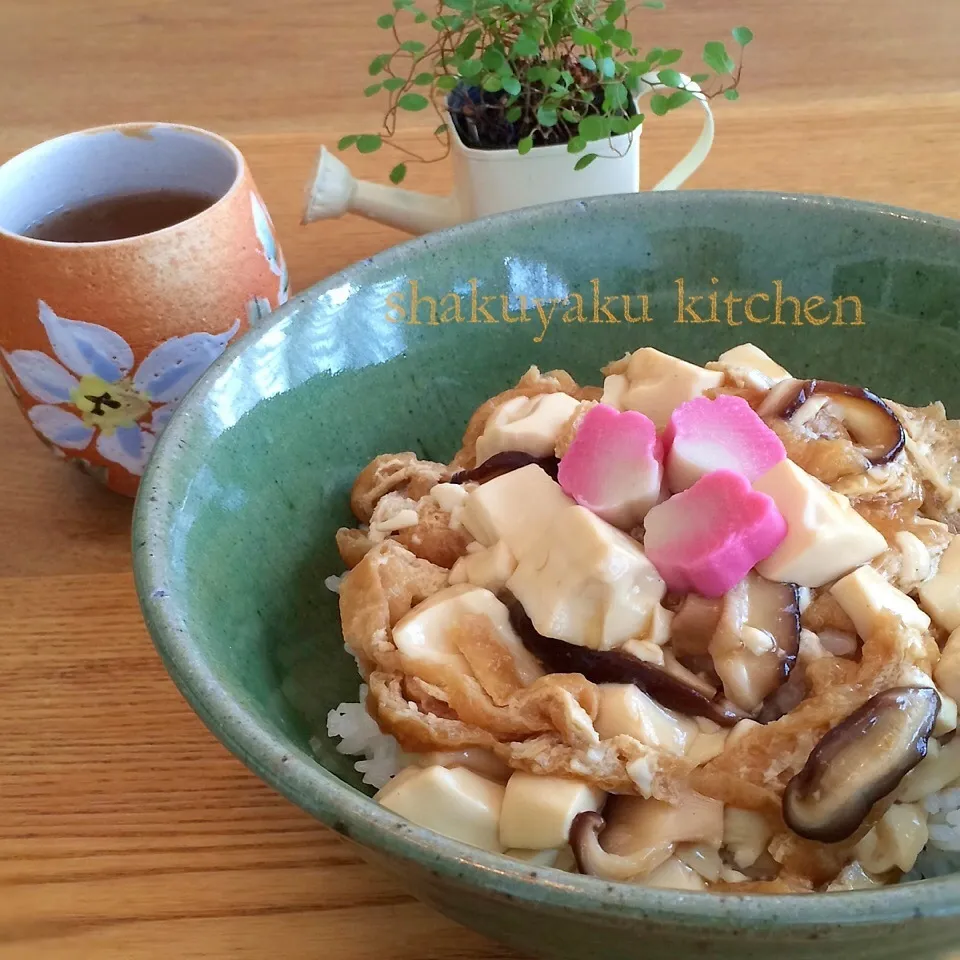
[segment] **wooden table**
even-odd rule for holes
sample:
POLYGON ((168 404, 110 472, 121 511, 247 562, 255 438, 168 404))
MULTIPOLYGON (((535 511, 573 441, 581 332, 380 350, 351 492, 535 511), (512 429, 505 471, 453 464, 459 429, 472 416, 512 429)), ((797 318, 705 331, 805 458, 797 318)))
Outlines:
MULTIPOLYGON (((153 651, 139 613, 130 570, 129 506, 49 456, 6 398, 0 398, 0 956, 1 960, 224 958, 431 960, 507 957, 512 953, 456 927, 410 899, 397 884, 366 866, 337 838, 264 786, 216 742, 180 698, 153 651)), ((377 0, 6 0, 0 4, 0 87, 4 92, 0 158, 67 129, 120 120, 172 119, 208 126, 233 138, 245 152, 278 225, 297 289, 403 238, 401 234, 355 219, 298 227, 302 190, 318 146, 377 126, 376 102, 362 98, 366 66, 384 37, 372 22, 390 4, 377 0)), ((695 48, 739 22, 754 28, 741 102, 719 105, 715 153, 689 186, 821 192, 889 202, 960 217, 960 85, 954 70, 960 11, 956 1, 818 0, 789 4, 758 0, 676 0, 675 8, 645 19, 651 42, 695 48)), ((699 120, 680 114, 654 124, 644 134, 644 180, 650 183, 679 156, 699 120)), ((411 175, 411 185, 441 193, 450 185, 445 165, 411 175)), ((360 174, 385 179, 388 159, 372 155, 356 165, 360 174)))

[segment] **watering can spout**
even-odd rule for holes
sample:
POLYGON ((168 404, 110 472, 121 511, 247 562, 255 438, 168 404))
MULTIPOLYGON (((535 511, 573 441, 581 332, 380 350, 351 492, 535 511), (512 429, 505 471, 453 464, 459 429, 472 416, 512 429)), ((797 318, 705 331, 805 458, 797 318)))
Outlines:
POLYGON ((318 220, 336 218, 350 212, 414 234, 421 234, 453 225, 461 220, 459 205, 454 197, 437 197, 395 187, 390 187, 366 181, 358 181, 343 162, 322 146, 315 175, 309 188, 302 223, 307 224, 318 220))

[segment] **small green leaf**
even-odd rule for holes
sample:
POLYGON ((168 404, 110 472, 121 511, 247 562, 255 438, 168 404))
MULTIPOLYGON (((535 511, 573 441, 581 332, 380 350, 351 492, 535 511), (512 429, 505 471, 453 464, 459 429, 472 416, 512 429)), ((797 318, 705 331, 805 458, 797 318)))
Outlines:
POLYGON ((666 52, 661 48, 655 47, 647 53, 646 58, 647 62, 652 65, 659 62, 660 57, 666 52))
POLYGON ((390 77, 383 82, 383 88, 390 92, 393 92, 405 86, 406 82, 402 77, 390 77))
POLYGON ((613 25, 615 24, 605 21, 598 26, 595 31, 602 41, 606 41, 610 39, 617 28, 613 25))
POLYGON ((394 25, 395 19, 394 14, 384 14, 377 18, 377 26, 383 29, 389 29, 394 25))
POLYGON ((407 167, 405 163, 401 162, 394 166, 389 173, 389 179, 395 185, 400 183, 406 177, 407 167))
POLYGON ((600 62, 600 72, 603 77, 611 78, 615 75, 616 67, 615 61, 610 56, 603 58, 600 62))
POLYGON ((555 67, 548 67, 544 69, 543 79, 543 83, 548 86, 555 84, 560 79, 561 71, 555 67))
POLYGON ((626 8, 626 4, 625 0, 614 0, 603 14, 608 22, 614 22, 622 17, 626 8))
POLYGON ((739 93, 736 89, 732 88, 724 91, 724 98, 730 101, 736 101, 739 97, 739 93))
POLYGON ((596 64, 592 57, 586 56, 579 57, 579 61, 584 68, 590 71, 596 71, 596 64))
POLYGON ((476 46, 482 35, 481 29, 474 29, 469 32, 458 45, 456 49, 456 53, 465 60, 471 59, 475 51, 476 46))
POLYGON ((418 12, 414 17, 414 22, 419 24, 425 22, 427 19, 427 15, 422 12, 418 12))
POLYGON ((458 84, 457 78, 447 75, 436 78, 435 84, 438 90, 449 91, 455 89, 458 84))
POLYGON ((578 171, 584 169, 592 163, 597 158, 597 154, 590 153, 585 155, 578 159, 574 167, 574 169, 578 171))
POLYGON ((641 5, 647 8, 660 10, 665 8, 665 3, 661 0, 645 0, 641 5))
POLYGON ((735 66, 725 47, 720 41, 712 41, 705 44, 703 55, 703 62, 718 74, 731 73, 735 66))
POLYGON ((692 100, 694 96, 692 92, 688 90, 678 90, 672 94, 668 99, 670 109, 672 110, 680 107, 692 100))
POLYGON ((536 114, 538 122, 541 126, 548 127, 556 125, 557 121, 557 112, 554 108, 541 105, 537 110, 536 114))
POLYGON ((633 77, 639 77, 649 72, 651 64, 645 60, 640 61, 632 61, 627 64, 627 75, 633 77))
POLYGON ((440 29, 447 28, 451 30, 456 30, 461 28, 464 24, 463 16, 446 14, 435 18, 432 22, 433 25, 439 22, 440 29))
POLYGON ((628 118, 629 132, 632 132, 641 126, 645 118, 643 114, 636 114, 628 118))
POLYGON ((521 85, 519 79, 513 75, 503 78, 502 82, 502 86, 505 91, 512 96, 516 96, 520 94, 521 90, 521 85))
POLYGON ((650 106, 653 113, 658 116, 664 116, 670 109, 668 97, 658 94, 651 96, 650 106))
POLYGON ((448 8, 462 12, 472 11, 474 4, 473 0, 444 0, 444 5, 448 8))
POLYGON ((560 74, 560 79, 566 87, 572 86, 574 83, 574 79, 571 73, 567 70, 562 70, 560 74))
POLYGON ((409 7, 413 5, 413 0, 393 0, 392 4, 394 9, 398 11, 405 8, 409 7))
POLYGON ((446 123, 441 123, 434 131, 434 135, 439 136, 447 132, 448 126, 446 123))
POLYGON ((743 26, 733 28, 732 33, 733 38, 738 45, 745 46, 753 40, 754 35, 750 29, 743 26))
POLYGON ((683 50, 672 48, 663 52, 659 59, 659 65, 662 67, 675 63, 680 60, 683 54, 683 50))
POLYGON ((615 112, 623 109, 629 101, 629 90, 621 83, 608 86, 608 91, 611 107, 615 112))
POLYGON ((581 152, 586 148, 587 141, 583 136, 575 135, 567 142, 567 152, 571 154, 581 152))
POLYGON ((412 54, 418 54, 422 52, 426 49, 424 44, 418 41, 407 40, 400 45, 399 50, 411 53, 412 54))
POLYGON ((629 118, 621 116, 615 116, 611 118, 611 132, 615 135, 620 135, 628 133, 630 129, 629 118))
POLYGON ((519 120, 522 114, 522 108, 519 106, 513 106, 508 109, 506 113, 506 118, 509 123, 514 123, 519 120))
POLYGON ((546 74, 546 67, 536 65, 529 68, 526 73, 527 80, 532 83, 538 82, 542 82, 546 74))
POLYGON ((413 78, 412 83, 415 85, 423 86, 431 84, 433 82, 434 78, 433 74, 428 72, 423 72, 418 74, 413 78))
POLYGON ((382 54, 372 60, 368 67, 368 71, 371 76, 377 75, 378 73, 382 72, 391 59, 390 55, 382 54))
POLYGON ((611 42, 616 46, 622 49, 634 49, 633 38, 631 32, 625 29, 616 29, 610 37, 611 42))
POLYGON ((707 82, 710 78, 710 74, 702 73, 694 74, 691 77, 692 82, 699 84, 707 82))
POLYGON ((338 142, 338 150, 344 150, 355 144, 358 139, 357 135, 348 135, 341 138, 338 142))
POLYGON ((679 73, 672 69, 661 69, 658 74, 659 81, 667 86, 676 87, 681 87, 684 83, 683 79, 679 73))
POLYGON ((601 37, 596 33, 581 27, 577 27, 572 31, 571 38, 575 44, 586 47, 589 46, 599 46, 602 42, 601 37))
POLYGON ((489 92, 497 92, 501 90, 503 85, 502 80, 499 75, 492 73, 485 76, 481 84, 482 88, 483 89, 489 92))
POLYGON ((363 92, 365 97, 369 97, 373 96, 382 90, 383 84, 377 83, 369 86, 365 88, 363 92))
POLYGON ((356 144, 359 153, 366 154, 374 152, 380 148, 382 144, 382 140, 380 135, 362 135, 357 138, 356 144))
POLYGON ((579 135, 588 141, 592 141, 604 139, 608 137, 610 132, 610 117, 592 114, 580 120, 578 131, 579 135))
POLYGON ((465 78, 469 78, 477 76, 483 69, 483 66, 479 60, 466 60, 460 67, 460 75, 465 78))
POLYGON ((495 47, 489 47, 482 53, 481 61, 486 68, 492 71, 499 71, 505 63, 505 59, 503 53, 495 47))
POLYGON ((415 112, 422 110, 429 106, 429 102, 427 98, 417 93, 406 93, 399 98, 397 102, 398 107, 402 109, 415 112))
POLYGON ((528 135, 520 140, 517 147, 519 154, 524 155, 530 152, 533 146, 532 136, 528 135))
POLYGON ((573 110, 568 108, 563 108, 561 111, 561 115, 563 119, 571 123, 579 123, 580 118, 580 114, 573 110))
POLYGON ((536 56, 540 50, 539 41, 528 33, 524 32, 519 35, 512 45, 510 52, 512 56, 528 58, 536 56))

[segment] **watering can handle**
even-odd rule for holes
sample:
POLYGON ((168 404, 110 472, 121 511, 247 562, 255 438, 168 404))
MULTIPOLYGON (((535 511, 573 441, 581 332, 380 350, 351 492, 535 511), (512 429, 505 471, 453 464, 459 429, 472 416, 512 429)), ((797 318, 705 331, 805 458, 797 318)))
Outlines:
MULTIPOLYGON (((651 189, 655 191, 673 190, 682 185, 702 164, 710 152, 714 137, 715 123, 709 103, 698 84, 692 81, 690 77, 680 73, 685 88, 693 93, 695 101, 699 103, 704 112, 704 121, 699 135, 691 150, 651 189)), ((660 82, 657 72, 642 75, 641 80, 647 88, 637 99, 659 90, 670 90, 675 92, 676 87, 670 87, 660 82)))

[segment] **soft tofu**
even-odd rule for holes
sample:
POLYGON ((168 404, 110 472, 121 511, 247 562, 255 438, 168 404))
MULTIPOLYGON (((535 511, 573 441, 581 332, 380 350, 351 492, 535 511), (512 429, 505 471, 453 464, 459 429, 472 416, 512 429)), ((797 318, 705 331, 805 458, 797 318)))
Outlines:
POLYGON ((502 539, 518 561, 525 552, 537 544, 541 535, 552 523, 558 513, 574 502, 563 493, 559 484, 552 480, 537 464, 531 464, 483 483, 470 493, 462 508, 461 522, 471 535, 484 546, 491 546, 502 539))
POLYGON ((930 619, 911 598, 891 585, 872 567, 864 565, 836 582, 830 589, 831 594, 851 620, 859 636, 866 639, 872 636, 876 628, 878 617, 884 613, 894 614, 907 626, 925 630, 930 624, 930 619))
POLYGON ((611 649, 632 638, 644 636, 651 628, 656 609, 666 590, 665 584, 636 541, 582 507, 571 505, 558 512, 542 538, 518 558, 517 569, 507 582, 507 587, 521 603, 537 630, 544 635, 594 649, 611 649))
POLYGON ((598 735, 605 740, 620 735, 628 735, 652 748, 682 756, 700 732, 695 721, 664 708, 633 684, 602 684, 598 686, 599 696, 599 709, 595 724, 598 735))
POLYGON ((488 420, 483 431, 476 444, 476 456, 478 465, 501 451, 522 451, 538 457, 553 455, 559 434, 579 406, 579 401, 570 395, 560 392, 529 397, 516 397, 507 401, 497 408, 488 420))
POLYGON ((674 409, 681 404, 721 385, 725 379, 722 372, 708 370, 645 346, 627 357, 621 372, 605 377, 602 402, 623 410, 634 410, 644 414, 653 421, 658 431, 664 430, 674 409))
POLYGON ((755 345, 750 343, 745 343, 726 351, 719 356, 717 364, 730 368, 757 373, 773 383, 790 378, 791 374, 755 345))
POLYGON ((664 889, 699 891, 705 890, 707 885, 703 878, 693 869, 676 857, 672 857, 652 871, 642 881, 645 886, 664 889))
POLYGON ((450 582, 454 584, 467 582, 476 586, 482 587, 495 593, 501 590, 516 568, 516 560, 506 543, 501 540, 492 546, 475 553, 471 553, 459 558, 450 572, 450 582))
POLYGON ((919 587, 920 604, 939 626, 950 632, 960 628, 960 537, 954 537, 943 554, 936 575, 919 587))
POLYGON ((605 793, 580 781, 550 776, 534 775, 518 771, 513 773, 506 787, 500 820, 500 841, 504 847, 531 850, 543 850, 558 848, 567 843, 572 822, 579 813, 586 811, 598 811, 604 802, 605 793))
POLYGON ((821 586, 868 562, 887 548, 885 538, 853 509, 846 497, 835 493, 822 483, 789 460, 783 460, 753 482, 754 489, 771 497, 787 524, 787 535, 772 554, 756 566, 757 571, 767 579, 810 587, 821 586))
POLYGON ((505 791, 505 787, 465 768, 434 766, 403 773, 385 786, 375 798, 384 807, 420 826, 430 829, 444 836, 493 852, 502 852, 504 847, 500 840, 500 821, 505 791))
POLYGON ((484 615, 491 621, 497 641, 512 659, 519 678, 525 684, 531 683, 543 673, 537 662, 526 649, 512 628, 506 606, 489 590, 469 584, 457 584, 444 589, 417 605, 395 625, 392 632, 393 640, 401 654, 415 664, 417 673, 428 682, 442 683, 451 670, 469 676, 475 673, 457 645, 454 625, 466 614, 484 615))

